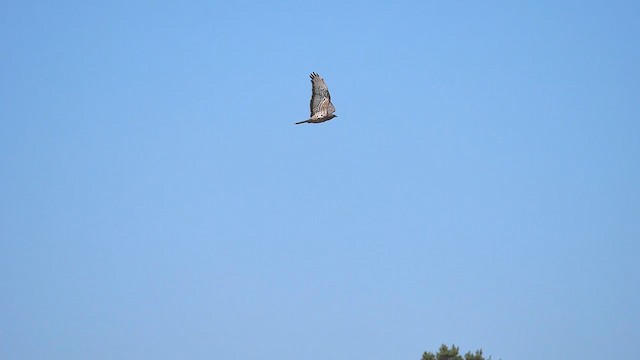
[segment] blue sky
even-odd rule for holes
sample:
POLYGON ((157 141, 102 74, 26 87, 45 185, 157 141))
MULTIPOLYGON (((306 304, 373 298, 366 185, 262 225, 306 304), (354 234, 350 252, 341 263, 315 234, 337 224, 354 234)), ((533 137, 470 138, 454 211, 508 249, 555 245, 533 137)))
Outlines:
POLYGON ((189 2, 151 1, 103 2, 5 1, 0 17, 0 126, 0 359, 419 359, 423 351, 454 343, 465 351, 481 348, 495 359, 581 358, 634 358, 640 337, 640 141, 640 6, 635 1, 463 1, 189 2), (307 118, 311 71, 321 73, 330 89, 338 118, 319 125, 292 125, 307 118))

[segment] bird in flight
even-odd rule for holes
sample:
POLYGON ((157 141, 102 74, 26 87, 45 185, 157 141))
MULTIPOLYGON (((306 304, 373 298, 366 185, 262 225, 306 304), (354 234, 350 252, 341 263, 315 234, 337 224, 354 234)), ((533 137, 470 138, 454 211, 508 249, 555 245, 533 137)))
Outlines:
POLYGON ((323 78, 314 72, 310 76, 312 84, 312 94, 310 102, 310 118, 304 121, 302 121, 294 124, 311 123, 320 123, 332 119, 338 115, 332 114, 335 112, 335 108, 331 102, 330 94, 327 86, 323 78))

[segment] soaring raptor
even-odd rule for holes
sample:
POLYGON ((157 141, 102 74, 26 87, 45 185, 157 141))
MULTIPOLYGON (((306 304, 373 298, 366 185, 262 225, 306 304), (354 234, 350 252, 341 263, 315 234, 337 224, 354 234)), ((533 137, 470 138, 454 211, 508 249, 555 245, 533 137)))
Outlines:
POLYGON ((338 116, 333 114, 335 112, 335 108, 331 102, 330 94, 327 86, 323 78, 314 72, 310 76, 312 84, 312 94, 310 102, 310 118, 304 121, 302 121, 294 124, 311 123, 321 123, 338 116))

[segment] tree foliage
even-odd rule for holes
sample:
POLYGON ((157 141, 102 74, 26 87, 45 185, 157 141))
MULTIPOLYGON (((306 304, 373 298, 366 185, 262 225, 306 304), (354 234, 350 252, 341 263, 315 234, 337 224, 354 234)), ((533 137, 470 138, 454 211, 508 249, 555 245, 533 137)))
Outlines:
MULTIPOLYGON (((467 352, 464 357, 459 354, 459 348, 452 344, 451 348, 447 347, 448 346, 443 343, 436 354, 429 352, 424 352, 422 356, 422 360, 485 360, 482 354, 482 349, 476 350, 475 353, 467 352)), ((486 360, 491 360, 491 357, 490 357, 486 360)))

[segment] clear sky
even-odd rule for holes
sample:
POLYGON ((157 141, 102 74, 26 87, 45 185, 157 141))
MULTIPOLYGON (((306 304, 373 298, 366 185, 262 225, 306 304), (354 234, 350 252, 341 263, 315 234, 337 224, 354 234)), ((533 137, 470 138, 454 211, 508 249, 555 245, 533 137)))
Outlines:
POLYGON ((640 341, 640 9, 638 1, 168 1, 6 1, 0 13, 0 359, 20 360, 65 359, 319 359, 418 360, 423 351, 454 343, 466 351, 481 348, 495 360, 572 359, 633 359, 640 341), (319 125, 292 125, 309 117, 310 72, 321 73, 330 89, 338 118, 319 125))

